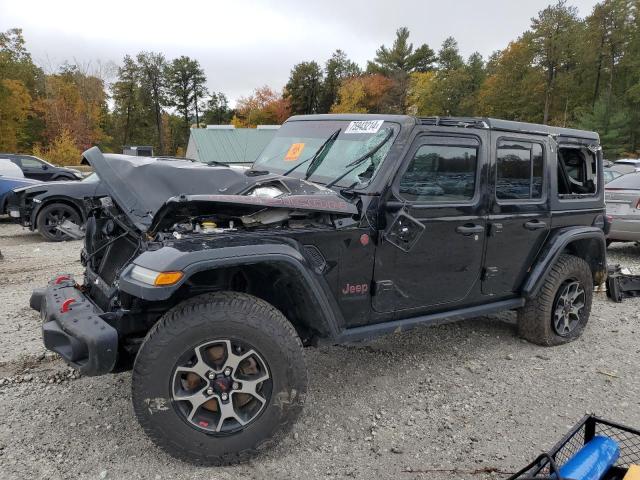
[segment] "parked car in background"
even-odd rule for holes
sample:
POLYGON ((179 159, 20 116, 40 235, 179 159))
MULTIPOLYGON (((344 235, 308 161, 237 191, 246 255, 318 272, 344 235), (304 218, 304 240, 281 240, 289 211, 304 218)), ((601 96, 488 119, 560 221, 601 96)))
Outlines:
POLYGON ((619 177, 623 175, 624 175, 624 173, 606 166, 603 169, 604 184, 605 183, 606 184, 619 177))
POLYGON ((83 178, 82 173, 78 170, 70 168, 56 166, 46 161, 32 155, 14 154, 10 154, 0 153, 0 159, 8 159, 21 169, 25 177, 37 180, 44 181, 73 180, 80 180, 83 178))
POLYGON ((7 159, 0 159, 0 215, 6 213, 6 207, 7 197, 11 194, 12 190, 18 187, 27 186, 42 183, 34 180, 24 178, 22 170, 12 162, 7 159))
POLYGON ((56 182, 44 183, 14 189, 7 201, 7 210, 10 216, 18 223, 32 230, 37 230, 46 239, 50 241, 59 241, 68 240, 70 237, 58 228, 63 222, 68 221, 78 226, 82 226, 86 220, 87 216, 84 199, 89 197, 100 196, 106 194, 97 175, 93 173, 81 181, 56 182))
MULTIPOLYGON (((632 168, 634 172, 635 171, 640 171, 640 159, 621 159, 614 162, 614 166, 617 168, 623 167, 632 168)), ((628 173, 630 172, 625 172, 624 169, 618 170, 623 172, 624 173, 628 173)))
POLYGON ((605 189, 606 209, 611 225, 607 238, 608 243, 619 241, 640 241, 640 172, 635 172, 618 177, 606 185, 605 189))

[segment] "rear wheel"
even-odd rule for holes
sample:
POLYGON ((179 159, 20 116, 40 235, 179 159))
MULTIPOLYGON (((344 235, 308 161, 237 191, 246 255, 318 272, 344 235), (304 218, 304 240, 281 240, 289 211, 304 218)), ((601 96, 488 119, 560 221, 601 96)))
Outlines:
POLYGON ((593 280, 589 265, 582 259, 571 255, 563 254, 552 268, 545 282, 537 296, 529 301, 518 313, 518 327, 520 336, 533 343, 546 346, 560 345, 574 340, 580 336, 588 321, 591 308, 593 289, 593 280))
POLYGON ((132 382, 133 403, 136 416, 145 431, 156 444, 172 455, 194 463, 215 464, 233 463, 252 455, 269 444, 290 427, 301 411, 306 390, 307 376, 302 344, 293 327, 281 313, 268 303, 246 294, 231 292, 224 292, 196 297, 179 305, 163 316, 148 334, 135 360, 132 382))
POLYGON ((77 225, 81 225, 81 217, 77 210, 69 205, 62 203, 53 203, 43 207, 39 213, 37 219, 37 228, 39 233, 46 239, 50 241, 60 241, 69 240, 70 238, 56 227, 68 220, 77 225))

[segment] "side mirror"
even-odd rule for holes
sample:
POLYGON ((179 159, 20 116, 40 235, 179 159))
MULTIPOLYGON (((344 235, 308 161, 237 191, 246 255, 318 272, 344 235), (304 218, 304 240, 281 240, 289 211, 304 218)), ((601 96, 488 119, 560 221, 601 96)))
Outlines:
POLYGON ((44 164, 42 164, 42 170, 46 170, 48 169, 48 165, 44 164))

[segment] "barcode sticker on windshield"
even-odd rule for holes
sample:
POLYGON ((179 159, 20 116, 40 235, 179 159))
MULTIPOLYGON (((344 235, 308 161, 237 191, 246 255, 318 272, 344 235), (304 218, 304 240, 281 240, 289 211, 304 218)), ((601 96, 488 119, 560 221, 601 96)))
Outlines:
POLYGON ((369 121, 352 121, 349 125, 345 131, 345 134, 356 134, 363 133, 367 134, 372 133, 377 133, 380 128, 384 122, 384 120, 371 120, 369 121))

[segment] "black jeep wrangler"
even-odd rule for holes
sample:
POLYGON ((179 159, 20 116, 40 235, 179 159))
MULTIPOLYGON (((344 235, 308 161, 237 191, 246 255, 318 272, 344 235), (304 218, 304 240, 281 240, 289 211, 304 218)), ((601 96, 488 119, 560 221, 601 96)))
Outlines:
POLYGON ((420 118, 385 115, 315 115, 289 118, 249 170, 187 161, 160 162, 147 158, 103 154, 95 147, 84 154, 106 186, 108 196, 92 200, 82 261, 86 268, 83 283, 61 274, 31 297, 31 306, 42 313, 44 344, 87 376, 133 368, 132 393, 135 414, 152 441, 177 457, 200 463, 226 463, 245 458, 284 432, 301 412, 308 383, 303 345, 352 342, 406 329, 516 309, 519 332, 525 339, 541 345, 558 345, 579 337, 588 322, 594 287, 606 278, 605 221, 602 156, 597 133, 483 118, 420 118))

